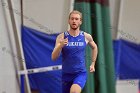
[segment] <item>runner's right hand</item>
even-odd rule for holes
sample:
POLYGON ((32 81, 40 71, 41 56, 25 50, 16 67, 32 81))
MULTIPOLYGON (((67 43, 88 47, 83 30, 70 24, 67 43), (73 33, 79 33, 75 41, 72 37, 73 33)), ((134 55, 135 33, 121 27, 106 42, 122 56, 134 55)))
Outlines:
POLYGON ((68 38, 63 39, 65 38, 61 38, 60 41, 60 45, 62 48, 66 45, 68 44, 68 38))

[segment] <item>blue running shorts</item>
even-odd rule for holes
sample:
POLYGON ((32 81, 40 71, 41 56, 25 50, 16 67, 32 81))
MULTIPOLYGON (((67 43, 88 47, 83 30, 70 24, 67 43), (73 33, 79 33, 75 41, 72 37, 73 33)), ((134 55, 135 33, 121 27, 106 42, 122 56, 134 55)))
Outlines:
POLYGON ((82 90, 84 88, 87 78, 87 73, 85 72, 78 72, 80 73, 68 74, 64 73, 66 74, 62 74, 62 93, 70 93, 70 89, 73 83, 74 84, 78 84, 81 88, 82 90))

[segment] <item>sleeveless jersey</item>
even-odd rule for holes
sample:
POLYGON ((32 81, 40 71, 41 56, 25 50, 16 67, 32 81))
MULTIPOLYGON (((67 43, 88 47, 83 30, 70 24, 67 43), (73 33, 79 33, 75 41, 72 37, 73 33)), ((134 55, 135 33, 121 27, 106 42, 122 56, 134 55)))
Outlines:
POLYGON ((64 33, 64 38, 68 38, 68 44, 62 48, 62 73, 73 73, 82 72, 86 72, 85 61, 85 51, 86 45, 84 33, 83 31, 80 31, 79 35, 75 37, 70 35, 68 32, 69 31, 65 32, 64 33))

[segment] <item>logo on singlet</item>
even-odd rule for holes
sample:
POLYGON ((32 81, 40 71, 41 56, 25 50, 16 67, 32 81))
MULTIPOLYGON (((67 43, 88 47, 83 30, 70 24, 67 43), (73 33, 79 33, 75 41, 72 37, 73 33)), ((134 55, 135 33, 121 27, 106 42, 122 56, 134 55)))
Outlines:
POLYGON ((65 46, 84 46, 84 43, 82 42, 67 42, 69 43, 65 46))

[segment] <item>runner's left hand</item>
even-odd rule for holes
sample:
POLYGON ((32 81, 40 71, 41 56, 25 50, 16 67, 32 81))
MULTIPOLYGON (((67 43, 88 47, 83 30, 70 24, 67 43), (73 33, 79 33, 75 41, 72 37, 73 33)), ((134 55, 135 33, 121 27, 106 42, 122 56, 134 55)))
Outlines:
POLYGON ((93 64, 91 64, 90 68, 90 72, 95 72, 95 68, 93 64))

